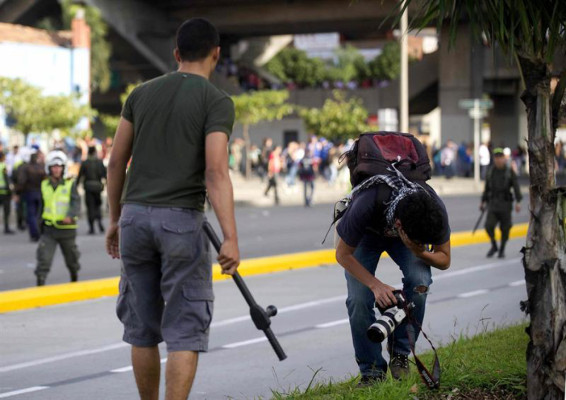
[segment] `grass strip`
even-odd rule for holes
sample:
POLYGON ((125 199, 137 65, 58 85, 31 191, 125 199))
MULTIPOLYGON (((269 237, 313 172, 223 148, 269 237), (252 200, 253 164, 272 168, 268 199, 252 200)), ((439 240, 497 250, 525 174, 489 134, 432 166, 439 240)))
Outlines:
MULTIPOLYGON (((525 329, 526 325, 522 324, 481 333, 471 338, 461 337, 438 349, 438 353, 442 369, 441 388, 436 391, 431 391, 426 388, 417 372, 415 367, 411 365, 411 375, 403 381, 395 381, 389 375, 386 381, 364 388, 356 388, 359 378, 354 377, 342 382, 311 383, 305 390, 296 389, 288 393, 273 392, 273 400, 374 400, 378 399, 391 400, 407 400, 510 399, 517 400, 526 399, 526 350, 528 339, 525 329)), ((432 366, 433 352, 426 352, 421 358, 426 366, 432 366)))

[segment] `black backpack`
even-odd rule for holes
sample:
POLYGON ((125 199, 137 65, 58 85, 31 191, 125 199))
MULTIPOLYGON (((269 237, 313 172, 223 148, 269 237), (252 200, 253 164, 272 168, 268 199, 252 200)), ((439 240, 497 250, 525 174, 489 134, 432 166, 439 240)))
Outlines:
POLYGON ((353 188, 369 177, 376 175, 386 175, 391 174, 391 165, 395 162, 395 168, 411 181, 425 181, 431 178, 431 167, 429 158, 425 148, 421 142, 411 134, 394 132, 379 131, 364 133, 356 140, 352 148, 341 156, 341 161, 345 156, 350 173, 350 180, 353 188))

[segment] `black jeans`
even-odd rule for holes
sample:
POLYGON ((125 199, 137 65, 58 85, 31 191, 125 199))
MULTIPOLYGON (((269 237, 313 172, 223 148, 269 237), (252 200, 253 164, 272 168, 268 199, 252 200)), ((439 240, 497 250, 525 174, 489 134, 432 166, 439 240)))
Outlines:
POLYGON ((0 203, 2 206, 3 210, 4 224, 4 228, 5 232, 10 230, 9 229, 9 219, 11 211, 11 196, 8 194, 4 194, 0 195, 0 203))
POLYGON ((89 225, 90 230, 92 231, 94 222, 97 221, 101 222, 102 219, 101 208, 102 203, 101 192, 97 191, 85 191, 85 201, 87 209, 87 214, 89 225))
POLYGON ((279 199, 277 185, 277 180, 276 176, 273 176, 269 178, 268 185, 265 191, 265 196, 267 196, 272 187, 273 188, 275 195, 275 201, 277 205, 279 203, 279 199))

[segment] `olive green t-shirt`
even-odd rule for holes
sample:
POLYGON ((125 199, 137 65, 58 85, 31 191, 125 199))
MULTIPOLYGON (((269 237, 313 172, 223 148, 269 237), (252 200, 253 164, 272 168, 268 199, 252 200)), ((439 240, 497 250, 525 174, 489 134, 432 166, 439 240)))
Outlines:
POLYGON ((234 121, 234 106, 230 97, 201 76, 179 72, 173 72, 147 82, 135 88, 128 98, 122 110, 122 117, 133 123, 134 133, 131 163, 127 173, 122 202, 165 207, 177 207, 203 210, 206 190, 205 183, 205 136, 213 132, 223 132, 230 136, 234 121))

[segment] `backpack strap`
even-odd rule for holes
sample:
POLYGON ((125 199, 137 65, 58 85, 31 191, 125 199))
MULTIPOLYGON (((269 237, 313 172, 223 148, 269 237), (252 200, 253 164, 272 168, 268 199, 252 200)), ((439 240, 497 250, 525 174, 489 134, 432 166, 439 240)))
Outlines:
POLYGON ((385 213, 388 227, 393 227, 395 213, 398 205, 401 200, 409 195, 425 189, 421 185, 409 180, 392 164, 388 170, 393 173, 389 175, 375 175, 368 178, 353 188, 349 194, 335 204, 333 220, 322 242, 324 244, 331 229, 338 220, 342 217, 346 210, 350 205, 355 195, 361 191, 382 183, 388 185, 392 191, 390 199, 386 204, 387 206, 385 213))

